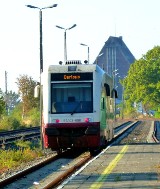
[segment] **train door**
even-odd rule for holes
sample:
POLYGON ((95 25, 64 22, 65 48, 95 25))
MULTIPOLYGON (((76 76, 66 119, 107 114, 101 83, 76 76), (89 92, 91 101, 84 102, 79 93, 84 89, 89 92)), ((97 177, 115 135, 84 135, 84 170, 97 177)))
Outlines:
POLYGON ((106 135, 107 137, 107 124, 106 119, 107 121, 106 108, 106 91, 103 89, 105 88, 103 88, 100 101, 100 136, 101 140, 100 143, 101 145, 105 145, 107 140, 106 135))
POLYGON ((100 126, 101 130, 104 130, 106 127, 106 100, 105 96, 103 96, 101 97, 100 110, 100 126))

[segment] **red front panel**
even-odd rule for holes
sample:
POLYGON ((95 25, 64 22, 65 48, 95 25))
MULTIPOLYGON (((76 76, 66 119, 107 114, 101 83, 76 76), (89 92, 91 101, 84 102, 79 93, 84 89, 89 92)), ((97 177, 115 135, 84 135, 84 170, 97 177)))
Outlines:
POLYGON ((85 148, 98 147, 100 144, 100 127, 99 123, 59 123, 57 124, 47 124, 44 128, 43 137, 44 143, 44 147, 46 148, 50 148, 54 150, 70 148, 72 147, 77 148, 85 148))

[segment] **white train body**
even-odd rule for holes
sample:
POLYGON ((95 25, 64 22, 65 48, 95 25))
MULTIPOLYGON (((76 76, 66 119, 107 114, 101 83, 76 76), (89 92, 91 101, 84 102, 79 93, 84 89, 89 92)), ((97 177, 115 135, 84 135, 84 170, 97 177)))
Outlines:
POLYGON ((107 75, 98 65, 94 64, 81 64, 78 62, 69 62, 65 65, 51 65, 46 72, 43 73, 43 78, 42 82, 43 88, 43 123, 42 128, 44 147, 46 148, 50 148, 57 151, 62 150, 68 148, 87 148, 91 150, 98 148, 104 145, 108 141, 112 139, 114 126, 113 124, 114 116, 114 98, 116 95, 115 90, 113 90, 113 83, 112 78, 107 75))

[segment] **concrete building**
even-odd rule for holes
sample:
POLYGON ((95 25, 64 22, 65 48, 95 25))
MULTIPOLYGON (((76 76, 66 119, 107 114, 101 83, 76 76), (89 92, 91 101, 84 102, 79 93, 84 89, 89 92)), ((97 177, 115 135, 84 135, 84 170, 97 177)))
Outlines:
POLYGON ((97 64, 106 71, 109 75, 113 77, 114 81, 114 85, 116 89, 118 92, 118 97, 117 102, 118 104, 121 100, 122 102, 122 96, 123 90, 122 86, 119 82, 119 80, 124 78, 127 74, 130 66, 135 60, 135 58, 126 45, 123 41, 121 36, 119 37, 114 37, 110 36, 101 50, 94 63, 95 64, 97 64))

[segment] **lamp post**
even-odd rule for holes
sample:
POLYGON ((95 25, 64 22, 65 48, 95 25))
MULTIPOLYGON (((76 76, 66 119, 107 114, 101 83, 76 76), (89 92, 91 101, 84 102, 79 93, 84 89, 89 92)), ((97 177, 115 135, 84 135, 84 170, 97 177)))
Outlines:
POLYGON ((64 31, 64 63, 66 63, 67 59, 67 48, 66 35, 66 31, 72 29, 78 25, 75 24, 73 25, 72 26, 68 28, 64 28, 60 26, 56 25, 57 28, 65 30, 64 31))
POLYGON ((121 114, 123 120, 124 118, 124 82, 123 80, 122 93, 122 113, 121 114))
POLYGON ((42 132, 42 94, 41 79, 41 74, 43 71, 43 50, 42 35, 42 10, 46 9, 51 8, 57 7, 57 4, 53 4, 53 5, 41 8, 37 7, 38 6, 26 5, 28 8, 38 9, 39 11, 39 25, 40 29, 39 27, 40 33, 40 122, 41 130, 41 134, 42 148, 43 148, 42 132))
POLYGON ((27 7, 35 9, 39 9, 39 16, 40 30, 40 75, 43 71, 43 50, 42 35, 42 10, 45 9, 57 7, 57 4, 53 4, 53 5, 46 7, 41 8, 34 6, 30 5, 26 5, 27 7))
POLYGON ((125 80, 127 77, 126 75, 122 80, 122 119, 124 119, 124 100, 125 100, 124 96, 125 84, 125 80))
POLYGON ((115 92, 116 88, 115 90, 116 86, 116 75, 118 75, 117 71, 119 70, 117 69, 115 70, 113 70, 112 73, 113 81, 114 95, 114 119, 116 122, 116 103, 115 92))
POLYGON ((88 47, 88 65, 89 63, 89 46, 85 44, 82 43, 79 45, 86 46, 88 47))

